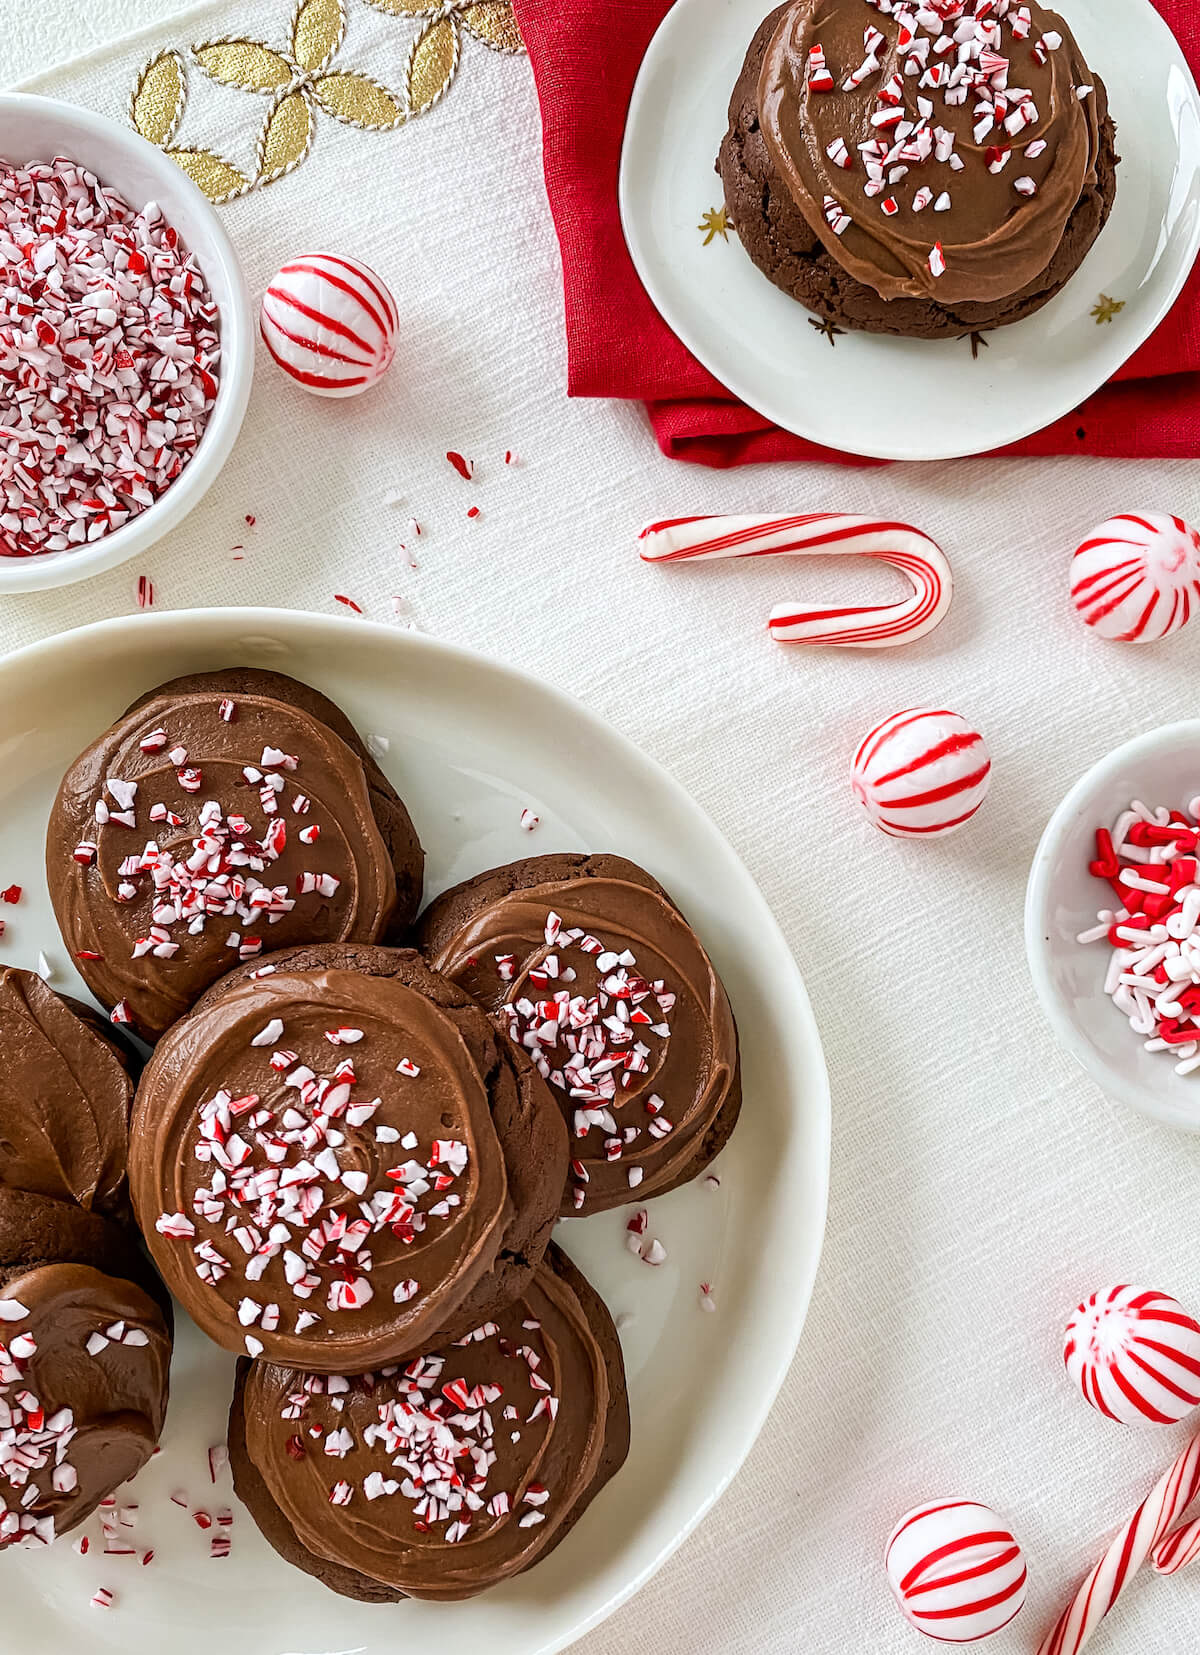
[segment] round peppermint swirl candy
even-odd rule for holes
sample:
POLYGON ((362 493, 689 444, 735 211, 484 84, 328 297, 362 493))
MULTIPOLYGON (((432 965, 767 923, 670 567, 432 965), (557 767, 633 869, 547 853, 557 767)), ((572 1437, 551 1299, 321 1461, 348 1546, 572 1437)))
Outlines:
POLYGON ((260 330, 265 345, 276 364, 301 387, 319 396, 338 398, 360 395, 383 376, 393 360, 399 319, 396 304, 387 286, 369 266, 344 254, 305 253, 286 262, 271 280, 261 304, 260 330))
POLYGON ((324 1372, 359 1372, 469 1328, 522 1287, 544 1251, 565 1172, 566 1137, 550 1096, 526 1059, 503 1044, 477 1007, 408 951, 325 945, 278 955, 260 967, 244 967, 213 989, 159 1044, 139 1088, 131 1133, 130 1180, 135 1210, 158 1269, 201 1328, 227 1349, 324 1372))
POLYGON ((893 837, 938 837, 960 828, 981 807, 990 785, 991 759, 984 739, 960 715, 946 709, 920 708, 903 710, 880 723, 862 741, 851 764, 853 793, 876 827, 893 837))
POLYGON ((419 900, 422 854, 404 807, 340 710, 316 692, 282 675, 235 669, 165 684, 129 710, 70 766, 52 810, 47 835, 47 876, 59 926, 84 979, 115 1020, 152 1041, 184 1013, 210 984, 240 962, 302 941, 378 940, 392 920, 410 919, 419 900))
POLYGON ((967 1643, 987 1638, 1009 1624, 1021 1610, 1026 1597, 1027 1573, 1022 1550, 1006 1524, 988 1507, 973 1501, 944 1499, 918 1507, 900 1519, 885 1548, 885 1566, 891 1591, 907 1620, 927 1636, 945 1642, 967 1643))
POLYGON ((1200 607, 1200 533, 1179 517, 1155 512, 1118 514, 1094 530, 1075 551, 1071 571, 1071 598, 1084 623, 1109 640, 1144 643, 1157 641, 1184 627, 1200 607))
POLYGON ((1119 1285, 1094 1293, 1076 1308, 1065 1327, 1064 1356, 1067 1371, 1089 1404, 1108 1418, 1126 1425, 1175 1424, 1200 1405, 1200 1325, 1169 1295, 1135 1286, 1119 1285))
POLYGON ((357 1377, 313 1374, 260 1362, 243 1365, 230 1419, 230 1450, 236 1490, 281 1556, 345 1595, 377 1601, 409 1596, 443 1601, 469 1597, 530 1567, 555 1546, 628 1454, 629 1425, 619 1341, 601 1298, 554 1247, 517 1301, 459 1340, 400 1364, 357 1377))

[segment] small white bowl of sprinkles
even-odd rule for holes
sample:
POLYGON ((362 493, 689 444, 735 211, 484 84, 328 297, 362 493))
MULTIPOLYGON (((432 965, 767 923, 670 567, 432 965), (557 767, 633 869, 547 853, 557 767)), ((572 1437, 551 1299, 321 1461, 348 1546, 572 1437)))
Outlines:
POLYGON ((1130 741, 1099 761, 1069 792, 1049 822, 1035 856, 1027 888, 1025 919, 1026 950, 1036 993, 1058 1040, 1106 1093, 1167 1124, 1200 1132, 1200 720, 1159 727, 1130 741))
POLYGON ((74 582, 126 561, 176 526, 212 483, 234 445, 248 402, 254 355, 250 302, 235 252, 211 204, 167 156, 132 131, 89 111, 41 97, 0 93, 0 593, 40 590, 74 582))

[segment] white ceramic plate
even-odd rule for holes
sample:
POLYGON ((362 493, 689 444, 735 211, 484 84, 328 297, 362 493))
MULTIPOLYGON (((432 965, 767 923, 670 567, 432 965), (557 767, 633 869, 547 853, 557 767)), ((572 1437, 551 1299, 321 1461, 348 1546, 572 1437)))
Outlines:
POLYGON ((97 1551, 95 1518, 87 1524, 93 1550, 80 1557, 67 1539, 46 1555, 11 1552, 3 1558, 5 1648, 36 1655, 86 1647, 132 1655, 387 1655, 416 1646, 450 1655, 549 1655, 601 1620, 662 1563, 728 1484, 756 1437, 797 1345, 820 1252, 828 1175, 829 1103, 823 1059, 809 1004, 788 949, 749 875, 709 820, 666 773, 576 702, 510 669, 429 639, 375 625, 269 610, 227 609, 132 617, 76 631, 0 660, 0 701, 6 712, 0 772, 0 884, 20 882, 25 896, 5 913, 4 959, 31 968, 44 948, 59 988, 80 991, 51 916, 41 865, 46 811, 66 765, 135 695, 172 675, 242 662, 287 671, 331 694, 363 732, 389 740, 382 763, 410 807, 428 854, 427 894, 485 867, 538 851, 611 848, 661 876, 707 944, 730 993, 743 1041, 745 1103, 739 1128, 718 1161, 719 1190, 693 1185, 651 1203, 652 1229, 668 1247, 668 1262, 655 1270, 626 1252, 621 1212, 560 1224, 559 1237, 621 1318, 633 1423, 631 1459, 560 1547, 526 1576, 470 1604, 365 1606, 339 1598, 276 1558, 235 1502, 231 1556, 213 1561, 206 1532, 168 1498, 177 1489, 211 1513, 233 1500, 227 1472, 210 1484, 205 1450, 222 1439, 234 1364, 180 1316, 164 1451, 143 1473, 128 1496, 140 1506, 133 1544, 156 1550, 151 1566, 97 1551), (88 1607, 97 1586, 118 1594, 110 1612, 88 1607), (718 1313, 701 1313, 699 1281, 711 1280, 718 1313), (518 826, 525 805, 542 818, 532 837, 518 826))
POLYGON ((705 245, 697 226, 704 211, 723 202, 714 162, 725 129, 728 101, 752 35, 772 0, 676 0, 646 53, 631 100, 621 164, 619 210, 634 265, 657 308, 685 345, 736 396, 781 427, 836 450, 899 460, 951 458, 1015 442, 1066 414, 1104 383, 1152 333, 1180 292, 1200 247, 1200 96, 1179 47, 1148 0, 1064 0, 1063 7, 1086 58, 1107 85, 1122 160, 1112 218, 1070 284, 1036 316, 990 333, 977 361, 964 341, 926 342, 848 333, 831 346, 809 323, 809 313, 759 273, 734 236, 705 245), (1126 302, 1112 323, 1099 326, 1090 313, 1101 292, 1126 302))

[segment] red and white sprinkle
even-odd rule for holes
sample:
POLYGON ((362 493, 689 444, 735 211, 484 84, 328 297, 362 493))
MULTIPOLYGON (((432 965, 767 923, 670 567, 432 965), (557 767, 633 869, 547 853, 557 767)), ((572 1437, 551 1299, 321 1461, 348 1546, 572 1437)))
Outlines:
POLYGON ((184 469, 200 441, 218 391, 218 313, 203 274, 153 200, 138 211, 81 165, 60 157, 47 164, 0 165, 0 555, 26 556, 77 549, 102 538, 150 507, 184 469))

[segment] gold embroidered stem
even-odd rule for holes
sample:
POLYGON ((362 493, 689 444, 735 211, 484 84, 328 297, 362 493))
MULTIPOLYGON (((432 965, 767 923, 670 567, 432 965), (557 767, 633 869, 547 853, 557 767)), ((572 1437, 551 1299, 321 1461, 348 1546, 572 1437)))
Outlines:
POLYGON ((247 174, 212 148, 173 147, 188 99, 188 60, 173 47, 159 52, 143 68, 129 98, 128 117, 132 126, 180 166, 219 205, 272 183, 294 170, 308 156, 316 137, 318 111, 359 130, 389 131, 430 110, 448 91, 460 67, 462 30, 495 52, 513 54, 524 50, 509 0, 363 0, 377 11, 421 23, 406 56, 403 91, 397 92, 353 65, 342 66, 340 58, 348 29, 347 0, 295 0, 285 49, 247 36, 227 35, 198 42, 187 49, 191 64, 215 83, 270 100, 256 144, 253 174, 247 174))

